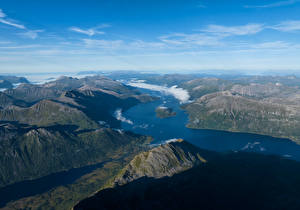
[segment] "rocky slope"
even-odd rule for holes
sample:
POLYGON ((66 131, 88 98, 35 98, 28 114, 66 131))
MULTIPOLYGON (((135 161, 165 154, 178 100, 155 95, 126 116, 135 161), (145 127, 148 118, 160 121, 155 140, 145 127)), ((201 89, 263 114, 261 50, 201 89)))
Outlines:
POLYGON ((159 178, 167 176, 171 176, 175 174, 191 168, 195 166, 207 162, 201 155, 200 149, 197 148, 185 141, 178 139, 178 140, 156 147, 148 151, 143 152, 135 157, 121 172, 115 180, 115 185, 122 185, 142 177, 148 177, 159 178))

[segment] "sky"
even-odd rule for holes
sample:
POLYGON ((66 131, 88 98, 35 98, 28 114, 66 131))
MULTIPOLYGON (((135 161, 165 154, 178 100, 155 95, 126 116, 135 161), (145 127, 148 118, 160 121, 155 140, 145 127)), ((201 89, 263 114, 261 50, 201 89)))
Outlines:
POLYGON ((128 70, 157 71, 161 72, 172 71, 182 72, 199 71, 238 71, 250 74, 269 72, 281 72, 285 73, 300 72, 300 0, 162 0, 0 0, 0 73, 51 72, 70 72, 83 71, 128 70))

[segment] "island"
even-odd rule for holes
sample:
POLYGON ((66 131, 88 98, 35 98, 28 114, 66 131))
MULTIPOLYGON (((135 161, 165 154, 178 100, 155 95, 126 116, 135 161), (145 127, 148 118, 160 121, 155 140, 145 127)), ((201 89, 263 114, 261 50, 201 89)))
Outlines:
POLYGON ((162 119, 172 117, 176 115, 176 111, 175 113, 172 108, 162 106, 158 106, 160 107, 157 107, 155 111, 156 113, 156 115, 157 117, 162 119))

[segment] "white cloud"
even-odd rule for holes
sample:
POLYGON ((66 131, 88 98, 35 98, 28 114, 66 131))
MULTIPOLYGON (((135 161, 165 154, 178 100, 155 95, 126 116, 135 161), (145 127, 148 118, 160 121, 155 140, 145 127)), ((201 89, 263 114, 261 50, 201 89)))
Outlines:
POLYGON ((286 32, 296 31, 300 30, 300 21, 298 20, 292 20, 288 21, 284 21, 277 25, 270 27, 268 27, 279 31, 286 32))
POLYGON ((227 37, 232 36, 252 35, 260 32, 266 28, 263 24, 246 24, 248 25, 234 26, 210 25, 205 28, 200 30, 202 33, 185 34, 187 33, 175 33, 168 35, 160 36, 159 38, 161 41, 169 46, 173 46, 187 48, 193 48, 201 46, 216 46, 218 47, 226 45, 222 40, 227 37))
POLYGON ((11 44, 13 42, 7 41, 0 41, 0 45, 7 44, 11 44))
POLYGON ((120 121, 123 122, 133 125, 133 122, 131 120, 127 119, 123 116, 122 115, 122 109, 117 109, 115 112, 115 118, 120 121))
POLYGON ((5 18, 6 16, 6 14, 2 11, 4 10, 0 9, 0 23, 1 23, 15 27, 21 29, 25 29, 27 28, 23 25, 17 23, 16 24, 14 20, 9 19, 5 18))
POLYGON ((83 34, 90 36, 93 36, 99 34, 105 34, 105 32, 97 30, 100 29, 106 28, 111 26, 108 24, 101 24, 101 25, 91 28, 87 29, 83 29, 78 27, 70 27, 69 30, 71 30, 71 31, 83 34))
POLYGON ((0 10, 0 18, 4 18, 6 15, 2 10, 1 8, 0 10))
POLYGON ((129 47, 136 48, 163 48, 167 46, 164 43, 160 42, 147 42, 140 40, 136 40, 138 41, 134 41, 130 43, 129 42, 129 47))
POLYGON ((86 47, 95 48, 102 48, 115 49, 121 47, 124 42, 123 40, 104 40, 88 39, 83 39, 84 43, 85 43, 86 47))
POLYGON ((39 45, 21 45, 17 46, 0 46, 0 49, 8 49, 6 50, 15 49, 24 49, 37 48, 42 46, 39 45))
POLYGON ((71 27, 70 29, 71 31, 83 34, 90 36, 93 36, 97 34, 103 34, 106 32, 98 31, 97 30, 90 28, 92 29, 88 29, 86 30, 76 27, 71 27))
POLYGON ((25 37, 33 39, 36 39, 38 37, 38 33, 44 32, 44 30, 29 30, 23 33, 19 33, 25 37))
POLYGON ((160 40, 165 43, 171 45, 183 46, 187 47, 204 46, 211 46, 220 45, 220 37, 214 36, 210 36, 203 34, 195 33, 195 34, 175 33, 173 34, 167 35, 159 37, 160 40))
POLYGON ((15 27, 21 29, 26 29, 26 27, 24 25, 18 24, 14 22, 11 20, 7 20, 0 18, 0 23, 1 23, 15 27))
POLYGON ((285 49, 293 46, 293 45, 287 42, 281 41, 275 41, 273 42, 266 42, 253 45, 252 44, 252 48, 261 49, 285 49))
POLYGON ((128 85, 131 86, 139 88, 147 89, 160 92, 167 95, 172 95, 182 103, 185 103, 189 101, 190 97, 189 93, 185 90, 176 86, 168 87, 156 85, 144 83, 142 82, 131 81, 133 82, 129 82, 128 85))
POLYGON ((249 35, 258 33, 265 29, 263 24, 246 24, 248 25, 236 26, 231 26, 213 25, 208 25, 208 27, 200 31, 211 33, 225 36, 242 35, 249 35))
POLYGON ((285 1, 280 1, 268 4, 262 5, 249 5, 243 6, 246 8, 269 8, 278 7, 292 5, 296 3, 300 2, 300 0, 287 0, 285 1))

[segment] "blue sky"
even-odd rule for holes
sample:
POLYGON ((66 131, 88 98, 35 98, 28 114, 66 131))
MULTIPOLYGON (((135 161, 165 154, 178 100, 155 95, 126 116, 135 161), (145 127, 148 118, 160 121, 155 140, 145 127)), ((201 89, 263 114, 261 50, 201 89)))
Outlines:
POLYGON ((88 70, 135 70, 180 71, 184 72, 201 70, 202 71, 226 70, 241 71, 247 73, 259 73, 268 71, 289 72, 300 71, 300 0, 264 1, 260 0, 201 0, 83 0, 9 0, 0 2, 0 73, 49 72, 70 72, 88 70))

